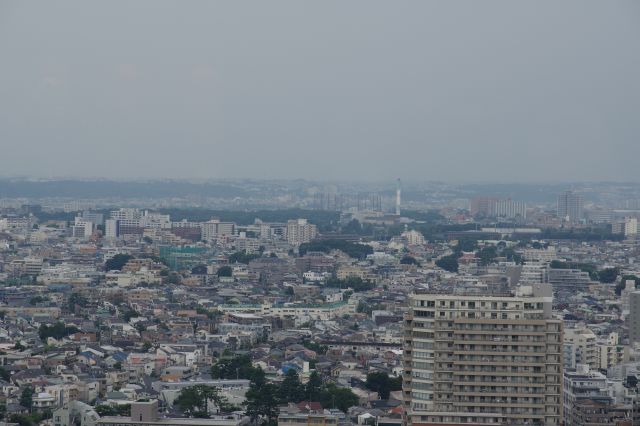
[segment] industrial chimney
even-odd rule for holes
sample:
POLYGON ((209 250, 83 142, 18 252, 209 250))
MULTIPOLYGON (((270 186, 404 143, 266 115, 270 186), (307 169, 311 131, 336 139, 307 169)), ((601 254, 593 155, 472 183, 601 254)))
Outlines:
POLYGON ((396 198, 396 202, 395 215, 400 216, 401 195, 401 181, 399 177, 397 180, 396 198))

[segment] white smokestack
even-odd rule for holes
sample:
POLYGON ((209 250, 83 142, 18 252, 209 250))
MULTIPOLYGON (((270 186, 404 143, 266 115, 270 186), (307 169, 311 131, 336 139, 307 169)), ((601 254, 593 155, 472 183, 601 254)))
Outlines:
POLYGON ((399 177, 397 180, 396 200, 396 204, 395 215, 400 216, 401 196, 401 181, 399 177))

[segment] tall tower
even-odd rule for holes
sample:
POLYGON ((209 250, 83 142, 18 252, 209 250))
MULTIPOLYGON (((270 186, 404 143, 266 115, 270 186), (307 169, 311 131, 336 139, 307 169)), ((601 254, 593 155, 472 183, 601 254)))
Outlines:
POLYGON ((558 195, 557 202, 557 216, 563 221, 574 223, 579 222, 583 215, 583 208, 584 202, 583 197, 571 191, 566 191, 558 195))
POLYGON ((401 195, 401 181, 399 177, 397 180, 396 199, 395 215, 400 216, 401 195))

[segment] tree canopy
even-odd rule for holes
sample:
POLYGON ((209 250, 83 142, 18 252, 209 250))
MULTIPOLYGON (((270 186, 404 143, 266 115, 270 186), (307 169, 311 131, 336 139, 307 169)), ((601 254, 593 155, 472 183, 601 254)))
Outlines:
POLYGON ((400 261, 400 264, 415 265, 420 266, 420 264, 414 257, 407 255, 406 255, 402 257, 400 261))
POLYGON ((31 410, 33 403, 33 399, 34 389, 30 386, 28 386, 23 389, 19 401, 20 405, 30 410, 31 410))
POLYGON ((206 385, 195 385, 185 388, 183 388, 175 402, 182 412, 188 415, 193 415, 199 417, 208 417, 209 413, 209 401, 212 401, 222 412, 230 410, 229 402, 224 397, 219 394, 218 388, 206 385))
POLYGON ((56 339, 60 339, 64 337, 68 336, 77 332, 79 330, 74 326, 65 326, 65 324, 59 321, 53 325, 49 325, 43 324, 39 327, 39 336, 41 340, 45 341, 48 337, 52 337, 56 339))
POLYGON ((212 366, 210 372, 213 379, 247 379, 259 385, 263 384, 265 380, 265 375, 263 370, 259 367, 253 367, 250 356, 248 355, 240 355, 236 356, 226 356, 221 358, 212 366))
POLYGON ((387 400, 389 397, 391 391, 401 390, 402 386, 402 382, 400 377, 396 378, 390 378, 389 375, 383 372, 372 372, 367 375, 365 384, 366 388, 379 394, 380 399, 387 400))
POLYGON ((309 243, 300 244, 299 250, 300 256, 304 255, 308 252, 316 251, 321 252, 328 253, 334 250, 339 250, 351 257, 357 259, 363 259, 368 255, 373 253, 373 247, 363 244, 355 243, 344 240, 332 239, 328 239, 326 240, 316 240, 309 243))
POLYGON ((229 256, 229 263, 231 264, 238 263, 249 264, 250 261, 261 257, 261 255, 256 253, 247 253, 245 249, 234 253, 229 256))
POLYGON ((375 288, 375 284, 372 282, 363 280, 359 277, 353 276, 349 276, 343 280, 336 278, 330 278, 325 281, 325 286, 329 287, 345 289, 350 288, 356 292, 367 291, 375 288))
POLYGON ((447 256, 442 257, 435 262, 436 266, 441 268, 450 272, 458 272, 459 265, 458 262, 458 257, 455 253, 447 256))
POLYGON ((231 267, 229 266, 223 266, 218 269, 217 274, 218 277, 231 277, 233 273, 233 271, 231 267))
POLYGON ((117 270, 121 270, 127 262, 133 258, 131 255, 125 254, 117 254, 105 262, 105 271, 117 270))

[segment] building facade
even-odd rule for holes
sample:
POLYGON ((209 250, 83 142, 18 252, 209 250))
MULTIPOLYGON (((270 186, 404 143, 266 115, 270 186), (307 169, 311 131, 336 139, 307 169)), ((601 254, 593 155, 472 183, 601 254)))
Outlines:
POLYGON ((520 424, 559 425, 561 421, 562 369, 562 320, 552 317, 552 301, 550 285, 521 288, 517 293, 488 294, 445 294, 424 292, 413 294, 410 300, 410 308, 405 320, 403 391, 407 425, 418 426, 473 424, 520 424))

